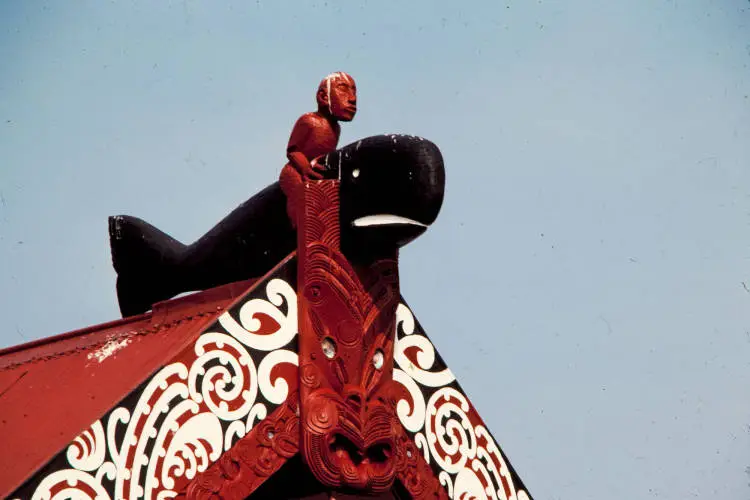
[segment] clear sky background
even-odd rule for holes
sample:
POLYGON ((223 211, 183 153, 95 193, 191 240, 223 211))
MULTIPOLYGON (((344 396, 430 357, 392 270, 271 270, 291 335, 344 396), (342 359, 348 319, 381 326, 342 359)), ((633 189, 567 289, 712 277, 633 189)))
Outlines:
POLYGON ((107 215, 137 215, 186 243, 196 239, 245 199, 277 178, 291 126, 300 114, 314 109, 314 90, 324 74, 343 69, 357 78, 360 111, 352 123, 344 125, 341 146, 367 135, 402 132, 430 138, 442 149, 447 165, 447 195, 441 216, 428 233, 402 251, 402 289, 407 300, 537 499, 750 499, 750 123, 750 3, 745 0, 661 0, 332 1, 132 1, 44 2, 2 1, 0 7, 0 347, 119 318, 108 244, 107 215))

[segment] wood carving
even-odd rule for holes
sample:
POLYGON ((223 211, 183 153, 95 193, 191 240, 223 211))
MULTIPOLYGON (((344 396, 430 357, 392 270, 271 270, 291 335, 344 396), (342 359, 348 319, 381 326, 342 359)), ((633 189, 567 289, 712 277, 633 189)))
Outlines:
POLYGON ((393 352, 393 337, 395 330, 395 312, 399 297, 396 253, 355 269, 340 250, 338 181, 309 182, 305 190, 304 211, 301 215, 298 240, 298 274, 300 382, 302 432, 301 449, 306 462, 319 481, 328 486, 358 489, 377 493, 389 490, 395 478, 395 432, 400 425, 392 408, 386 404, 387 393, 392 384, 393 352))
POLYGON ((307 464, 319 481, 328 486, 377 493, 388 491, 397 477, 413 498, 447 498, 445 492, 400 424, 395 410, 402 388, 393 381, 393 347, 399 292, 397 248, 368 262, 351 263, 340 250, 339 186, 337 181, 309 182, 305 189, 304 212, 300 218, 298 241, 298 274, 300 382, 302 432, 301 451, 307 464))
POLYGON ((422 500, 456 498, 530 498, 518 476, 399 295, 399 249, 422 234, 436 218, 443 202, 445 176, 442 157, 436 145, 419 137, 398 135, 371 136, 337 150, 341 121, 351 121, 356 113, 356 87, 351 76, 336 72, 320 82, 317 112, 303 115, 293 128, 280 181, 252 197, 192 245, 183 245, 142 220, 124 216, 109 219, 113 262, 118 275, 118 296, 124 316, 144 312, 156 301, 178 293, 267 274, 242 297, 191 333, 195 338, 164 360, 164 364, 95 421, 16 490, 12 498, 186 498, 190 499, 301 498, 347 498, 348 494, 422 500))
POLYGON ((282 169, 279 180, 280 186, 287 198, 287 211, 292 225, 296 227, 298 205, 303 199, 301 191, 305 179, 322 179, 327 167, 317 161, 318 159, 336 150, 340 136, 340 121, 350 122, 355 116, 357 107, 355 82, 351 76, 340 71, 329 75, 320 82, 316 96, 318 110, 304 114, 296 122, 291 133, 287 148, 287 156, 289 163, 282 169))
MULTIPOLYGON (((136 499, 151 500, 171 498, 185 491, 193 480, 232 450, 240 439, 254 431, 259 446, 247 447, 249 439, 243 441, 245 461, 236 461, 244 466, 255 456, 260 460, 253 474, 261 476, 271 468, 269 458, 275 453, 283 458, 294 452, 289 443, 299 440, 296 412, 297 402, 297 302, 294 280, 296 273, 292 263, 286 261, 255 288, 205 326, 199 335, 135 388, 55 454, 37 473, 17 489, 10 498, 20 500, 42 498, 58 500, 66 498, 87 498, 103 500, 136 499), (275 435, 282 436, 265 447, 263 428, 270 425, 276 426, 275 435)), ((156 324, 146 335, 163 335, 179 325, 175 323, 156 324)), ((233 459, 224 459, 224 475, 233 477, 233 459)), ((135 338, 122 349, 137 345, 139 339, 135 338)))
POLYGON ((291 393, 286 402, 260 423, 248 434, 241 439, 216 462, 192 481, 187 489, 186 498, 190 500, 243 499, 254 491, 283 465, 287 460, 298 452, 299 440, 298 393, 291 393))
POLYGON ((393 380, 393 352, 396 312, 399 302, 398 249, 422 233, 435 218, 442 202, 444 175, 441 155, 434 145, 419 138, 390 136, 388 143, 367 141, 368 159, 360 162, 359 143, 353 151, 337 151, 321 160, 329 170, 337 173, 336 180, 305 181, 295 205, 299 209, 289 214, 297 217, 299 354, 301 425, 300 451, 306 464, 321 483, 331 488, 376 493, 390 490, 397 476, 403 477, 418 498, 441 490, 424 485, 417 472, 405 444, 409 439, 396 439, 403 433, 395 409, 401 389, 393 380))
MULTIPOLYGON (((341 180, 307 180, 295 194, 300 196, 297 226, 297 284, 299 344, 299 423, 298 448, 308 468, 322 485, 333 490, 379 494, 391 490, 397 477, 413 498, 444 498, 444 491, 398 420, 396 405, 403 396, 403 387, 393 380, 393 360, 396 313, 400 298, 398 276, 398 248, 420 235, 435 218, 442 202, 443 162, 436 147, 424 139, 380 135, 326 156, 320 163, 326 167, 326 176, 341 180), (389 200, 374 196, 390 187, 403 196, 389 200)), ((257 488, 295 452, 293 445, 273 454, 262 446, 262 431, 254 430, 190 485, 188 495, 192 498, 243 498, 257 488)), ((276 412, 269 419, 274 423, 278 417, 276 412)))
POLYGON ((397 453, 397 478, 401 484, 411 496, 413 500, 446 500, 450 498, 432 471, 414 442, 407 434, 400 424, 396 431, 397 453))

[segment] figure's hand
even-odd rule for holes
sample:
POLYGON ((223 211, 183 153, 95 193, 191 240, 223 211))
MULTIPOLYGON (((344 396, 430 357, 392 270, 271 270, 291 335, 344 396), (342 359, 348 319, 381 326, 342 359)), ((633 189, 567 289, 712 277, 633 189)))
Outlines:
POLYGON ((326 168, 326 166, 318 163, 318 157, 310 161, 299 151, 292 151, 288 153, 288 158, 290 163, 298 172, 303 178, 312 179, 321 179, 326 168))
POLYGON ((307 178, 314 179, 322 179, 323 173, 326 169, 325 165, 318 164, 317 159, 313 159, 307 166, 303 167, 303 176, 307 178))

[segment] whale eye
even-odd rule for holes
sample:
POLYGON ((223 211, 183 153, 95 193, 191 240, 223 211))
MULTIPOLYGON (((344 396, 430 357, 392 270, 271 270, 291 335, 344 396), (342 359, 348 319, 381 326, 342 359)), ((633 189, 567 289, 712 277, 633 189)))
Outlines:
POLYGON ((352 172, 352 177, 356 179, 357 178, 358 178, 360 174, 360 170, 357 168, 355 168, 352 172))

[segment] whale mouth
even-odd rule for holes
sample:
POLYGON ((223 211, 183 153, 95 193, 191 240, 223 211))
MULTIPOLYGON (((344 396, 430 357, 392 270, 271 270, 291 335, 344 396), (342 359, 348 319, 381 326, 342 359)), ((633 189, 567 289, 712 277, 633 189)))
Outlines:
POLYGON ((392 225, 410 225, 422 227, 429 227, 425 224, 405 217, 389 214, 379 214, 375 215, 371 215, 362 217, 356 219, 351 223, 355 227, 366 227, 392 225))

